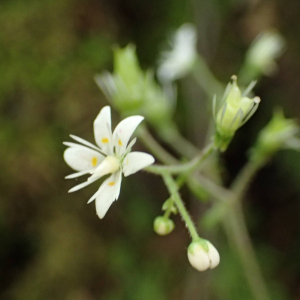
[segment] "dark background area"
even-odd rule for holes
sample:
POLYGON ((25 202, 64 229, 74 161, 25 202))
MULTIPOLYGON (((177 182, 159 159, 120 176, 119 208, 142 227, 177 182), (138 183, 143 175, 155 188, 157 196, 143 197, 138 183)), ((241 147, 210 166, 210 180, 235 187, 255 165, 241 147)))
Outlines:
MULTIPOLYGON (((89 300, 218 299, 242 300, 253 299, 234 251, 230 248, 220 227, 210 230, 201 229, 201 234, 214 242, 221 255, 221 263, 218 268, 201 274, 193 270, 186 259, 186 249, 190 241, 185 228, 179 217, 175 217, 176 229, 167 237, 157 236, 152 229, 154 217, 161 214, 161 205, 169 195, 160 180, 144 172, 124 180, 120 197, 102 221, 95 215, 95 206, 85 204, 95 189, 94 185, 72 194, 66 193, 75 183, 64 179, 71 171, 63 160, 63 141, 69 140, 70 132, 93 142, 92 123, 98 112, 107 102, 93 80, 94 74, 105 69, 112 70, 112 48, 116 43, 123 47, 130 42, 135 43, 142 68, 156 67, 160 52, 164 47, 168 34, 185 22, 193 22, 198 28, 198 49, 221 82, 228 82, 232 74, 236 74, 241 66, 248 46, 258 33, 270 27, 280 30, 286 41, 287 50, 279 60, 279 71, 272 77, 263 77, 254 90, 263 100, 256 114, 236 135, 227 152, 221 156, 226 181, 230 183, 245 162, 248 148, 252 145, 259 131, 270 119, 275 106, 282 106, 287 117, 300 118, 300 4, 299 0, 240 1, 234 0, 144 0, 54 0, 50 1, 28 0, 7 1, 0 2, 0 242, 0 298, 7 300, 51 300, 56 299, 89 300)), ((274 299, 300 299, 300 232, 299 228, 300 154, 292 151, 281 151, 256 177, 244 202, 249 228, 260 263, 274 299)), ((175 116, 182 133, 201 148, 206 134, 209 102, 192 78, 188 77, 179 82, 178 108, 175 116)), ((194 219, 198 220, 210 204, 198 202, 184 189, 182 194, 194 219)), ((114 112, 113 127, 118 123, 118 113, 114 112)), ((135 148, 145 150, 139 143, 135 148)))

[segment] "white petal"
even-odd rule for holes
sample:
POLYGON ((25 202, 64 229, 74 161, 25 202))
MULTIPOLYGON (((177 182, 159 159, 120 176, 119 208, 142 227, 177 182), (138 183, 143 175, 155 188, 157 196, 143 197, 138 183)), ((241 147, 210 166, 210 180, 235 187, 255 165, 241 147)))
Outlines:
POLYGON ((70 142, 63 142, 63 144, 69 147, 85 148, 87 147, 76 143, 70 142))
POLYGON ((92 179, 94 180, 88 180, 80 184, 75 186, 68 191, 69 193, 74 192, 85 187, 90 184, 99 179, 99 177, 97 178, 92 179))
MULTIPOLYGON (((70 135, 70 137, 77 141, 77 142, 82 143, 82 144, 87 146, 98 151, 102 151, 100 149, 91 143, 79 137, 74 135, 70 135)), ((76 145, 75 143, 74 145, 76 145)))
POLYGON ((82 146, 80 147, 71 147, 66 149, 64 153, 64 159, 68 165, 72 168, 77 171, 85 171, 96 168, 104 159, 104 156, 98 152, 86 147, 82 146))
POLYGON ((114 144, 117 150, 117 153, 121 155, 125 153, 126 149, 126 147, 131 136, 135 130, 136 128, 144 118, 145 117, 139 116, 131 116, 121 121, 114 130, 113 137, 114 144))
POLYGON ((79 177, 86 174, 90 173, 91 170, 84 170, 86 171, 82 171, 75 173, 71 174, 65 177, 65 179, 70 179, 79 177))
POLYGON ((104 181, 96 195, 96 212, 100 219, 102 219, 105 215, 111 205, 119 196, 121 184, 121 172, 118 171, 113 174, 107 179, 104 181))
POLYGON ((219 253, 215 247, 209 242, 207 242, 209 249, 208 255, 210 260, 211 266, 210 264, 210 269, 212 269, 216 267, 220 262, 220 257, 219 253))
POLYGON ((112 100, 111 99, 116 92, 117 89, 114 78, 109 72, 104 72, 101 74, 96 74, 94 78, 96 83, 105 95, 108 100, 112 100))
POLYGON ((130 152, 125 158, 123 162, 123 172, 125 177, 135 173, 140 170, 154 163, 155 160, 153 156, 149 154, 141 152, 130 152))
POLYGON ((104 106, 106 107, 102 108, 100 112, 96 118, 94 122, 94 132, 95 140, 98 146, 107 154, 111 154, 112 148, 112 143, 111 122, 111 110, 109 106, 104 106))

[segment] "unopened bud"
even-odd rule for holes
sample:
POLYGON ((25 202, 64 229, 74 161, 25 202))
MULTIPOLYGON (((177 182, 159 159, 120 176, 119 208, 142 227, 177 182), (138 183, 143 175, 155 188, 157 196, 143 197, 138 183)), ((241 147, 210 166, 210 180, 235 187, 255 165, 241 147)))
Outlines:
POLYGON ((220 261, 220 257, 218 252, 216 249, 209 241, 201 239, 201 240, 193 242, 189 245, 187 255, 188 253, 188 258, 190 263, 196 270, 200 271, 204 271, 208 269, 212 269, 216 267, 219 263, 220 261))
POLYGON ((174 222, 170 219, 166 218, 162 216, 159 216, 155 218, 154 223, 154 230, 157 234, 162 235, 166 235, 172 232, 175 227, 175 226, 174 222))
MULTIPOLYGON (((216 105, 214 100, 214 107, 216 126, 216 136, 215 138, 216 144, 222 151, 226 150, 228 145, 235 133, 235 131, 248 121, 255 112, 260 102, 260 97, 249 98, 244 94, 241 93, 240 89, 237 84, 237 76, 233 74, 232 79, 232 83, 229 84, 224 94, 224 99, 221 104, 221 105, 216 113, 216 105)), ((251 83, 249 88, 247 90, 247 94, 255 84, 251 83)))
POLYGON ((271 120, 261 131, 254 147, 251 151, 251 160, 257 160, 266 159, 272 155, 277 151, 281 149, 286 148, 298 150, 300 149, 300 139, 296 135, 299 131, 299 127, 293 119, 289 119, 285 118, 281 110, 276 110, 271 120))

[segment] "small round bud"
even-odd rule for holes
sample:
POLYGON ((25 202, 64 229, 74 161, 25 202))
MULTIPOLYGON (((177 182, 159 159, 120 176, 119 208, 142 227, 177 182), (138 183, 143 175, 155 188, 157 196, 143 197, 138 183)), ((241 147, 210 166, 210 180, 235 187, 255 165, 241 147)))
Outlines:
POLYGON ((200 271, 204 271, 210 268, 210 269, 214 268, 218 265, 220 261, 220 257, 218 252, 214 246, 208 241, 204 240, 200 240, 195 242, 193 242, 189 245, 187 255, 188 253, 188 258, 190 263, 196 270, 200 271))
POLYGON ((157 234, 162 235, 166 235, 172 232, 175 227, 175 226, 174 222, 170 219, 166 218, 162 216, 159 216, 155 218, 154 223, 154 230, 157 234))

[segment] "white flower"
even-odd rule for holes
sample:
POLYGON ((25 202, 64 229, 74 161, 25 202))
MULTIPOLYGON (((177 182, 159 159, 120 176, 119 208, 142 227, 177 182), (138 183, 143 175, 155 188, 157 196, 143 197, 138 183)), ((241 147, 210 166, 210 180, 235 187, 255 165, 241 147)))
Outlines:
POLYGON ((273 30, 268 30, 264 32, 257 36, 257 37, 252 43, 247 54, 246 59, 247 63, 263 73, 267 75, 271 74, 276 70, 277 66, 275 60, 284 52, 285 48, 285 41, 283 37, 277 32, 273 30))
POLYGON ((205 240, 204 240, 193 242, 189 245, 188 250, 188 258, 190 263, 193 267, 199 271, 204 271, 210 268, 211 269, 215 268, 219 263, 220 261, 220 257, 218 252, 216 249, 209 241, 205 240))
POLYGON ((193 66, 197 57, 196 43, 197 41, 197 33, 195 27, 191 24, 184 24, 176 31, 171 43, 172 49, 163 53, 161 61, 157 71, 160 81, 165 82, 170 82, 183 77, 186 76, 193 66))
POLYGON ((121 186, 122 174, 126 177, 140 170, 153 163, 154 159, 152 155, 140 152, 130 152, 132 147, 136 140, 135 138, 128 144, 130 138, 136 128, 144 118, 141 116, 132 116, 125 119, 118 124, 113 133, 111 129, 111 110, 109 106, 105 106, 100 112, 94 122, 94 130, 95 140, 98 147, 76 136, 70 135, 73 139, 81 144, 69 142, 64 142, 65 146, 69 146, 64 153, 64 159, 69 166, 78 172, 70 175, 66 177, 67 179, 74 178, 87 174, 92 174, 87 181, 73 187, 69 192, 74 192, 90 184, 105 175, 111 174, 102 184, 96 193, 89 199, 88 204, 96 199, 96 211, 99 218, 103 218, 111 205, 119 196, 121 186))

